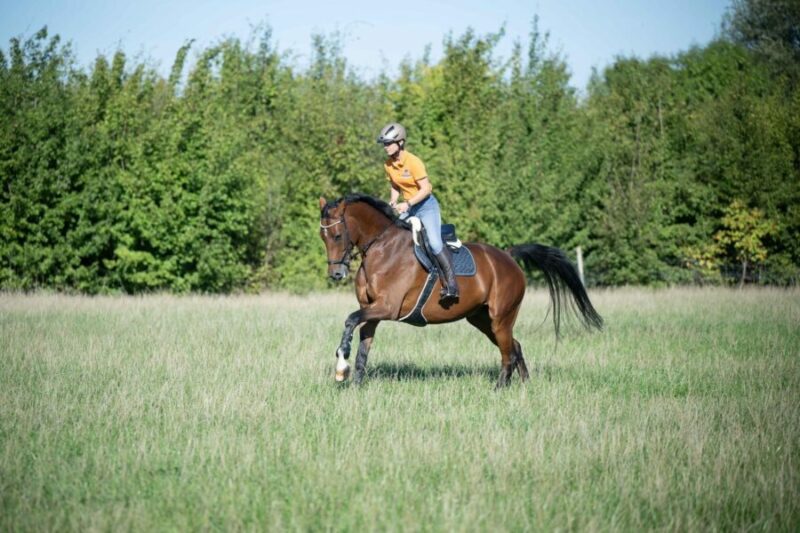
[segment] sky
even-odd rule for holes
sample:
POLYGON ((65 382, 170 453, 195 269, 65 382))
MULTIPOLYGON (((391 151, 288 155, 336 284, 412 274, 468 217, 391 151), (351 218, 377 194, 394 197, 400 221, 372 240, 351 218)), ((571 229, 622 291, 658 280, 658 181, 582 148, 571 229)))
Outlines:
POLYGON ((457 38, 470 27, 480 36, 505 28, 505 34, 495 50, 495 56, 508 58, 515 40, 527 47, 533 17, 538 14, 540 31, 550 33, 549 49, 560 53, 570 67, 573 87, 584 89, 594 67, 600 71, 620 55, 647 58, 654 54, 671 55, 688 49, 693 45, 704 45, 717 35, 730 0, 535 0, 526 2, 510 0, 408 0, 392 2, 353 0, 319 1, 297 0, 136 0, 129 2, 102 0, 0 0, 0 47, 7 52, 11 37, 29 37, 46 24, 50 34, 71 42, 80 66, 88 67, 99 54, 112 55, 118 48, 136 59, 149 61, 166 76, 182 43, 195 38, 190 60, 201 50, 231 35, 247 42, 255 26, 266 24, 272 29, 272 41, 279 51, 287 52, 298 67, 309 65, 312 34, 340 35, 348 65, 366 80, 385 72, 393 74, 403 59, 421 59, 428 45, 433 62, 441 57, 443 39, 449 34, 457 38))

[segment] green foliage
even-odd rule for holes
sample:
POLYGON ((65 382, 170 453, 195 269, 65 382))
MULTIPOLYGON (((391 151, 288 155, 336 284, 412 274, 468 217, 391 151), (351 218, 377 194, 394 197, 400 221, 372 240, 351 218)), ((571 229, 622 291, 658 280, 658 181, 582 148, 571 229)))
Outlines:
POLYGON ((768 74, 746 50, 730 43, 716 42, 703 49, 693 49, 672 59, 655 57, 645 62, 637 59, 621 59, 592 82, 587 109, 595 127, 591 164, 587 166, 591 187, 588 225, 590 230, 587 258, 588 272, 595 272, 595 281, 603 284, 666 282, 687 280, 686 259, 717 255, 709 247, 724 209, 736 198, 747 198, 780 226, 787 226, 783 237, 769 241, 770 252, 798 265, 797 249, 790 234, 797 234, 797 226, 789 214, 800 201, 799 173, 795 161, 800 146, 784 87, 771 81, 768 74))
POLYGON ((755 52, 759 57, 767 62, 777 76, 789 76, 795 83, 800 82, 800 3, 796 0, 734 0, 724 24, 725 33, 734 41, 755 52))
POLYGON ((740 285, 746 281, 748 264, 764 262, 769 254, 764 242, 766 238, 776 233, 776 227, 774 223, 765 219, 763 211, 759 209, 748 209, 744 202, 735 199, 725 211, 722 221, 723 228, 715 234, 715 239, 724 247, 732 248, 735 258, 742 264, 742 269, 740 285))
POLYGON ((317 196, 338 197, 357 190, 386 198, 389 189, 382 172, 383 151, 373 142, 380 125, 395 119, 409 130, 409 148, 424 160, 446 221, 457 223, 461 237, 503 246, 536 241, 566 249, 583 246, 589 284, 661 284, 724 279, 732 261, 742 265, 732 240, 725 249, 715 236, 725 229, 725 209, 742 198, 775 227, 758 239, 766 257, 758 260, 758 277, 763 283, 797 283, 800 259, 800 93, 790 67, 795 59, 790 25, 773 28, 761 24, 787 6, 750 0, 735 3, 726 23, 726 38, 670 57, 620 58, 592 79, 583 98, 570 85, 567 61, 548 47, 548 37, 534 18, 527 44, 516 42, 510 58, 498 58, 495 50, 504 33, 447 35, 441 60, 404 60, 396 78, 361 79, 346 65, 339 36, 313 36, 309 63, 301 68, 273 47, 269 28, 258 27, 247 44, 230 37, 199 51, 196 63, 186 65, 193 40, 180 47, 167 79, 118 51, 109 57, 100 55, 86 71, 76 68, 70 49, 43 29, 26 40, 12 39, 0 59, 0 288, 44 287, 93 293, 163 291, 224 292, 272 287, 301 291, 326 287, 324 252, 318 237, 317 196))

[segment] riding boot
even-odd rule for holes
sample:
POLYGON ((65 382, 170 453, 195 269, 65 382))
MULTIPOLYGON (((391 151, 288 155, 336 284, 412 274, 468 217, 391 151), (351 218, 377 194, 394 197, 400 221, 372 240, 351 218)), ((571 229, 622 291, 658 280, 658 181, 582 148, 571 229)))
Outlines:
POLYGON ((440 293, 440 300, 445 301, 459 299, 459 291, 453 266, 451 251, 445 246, 440 253, 435 256, 438 264, 442 279, 442 283, 443 287, 440 293))

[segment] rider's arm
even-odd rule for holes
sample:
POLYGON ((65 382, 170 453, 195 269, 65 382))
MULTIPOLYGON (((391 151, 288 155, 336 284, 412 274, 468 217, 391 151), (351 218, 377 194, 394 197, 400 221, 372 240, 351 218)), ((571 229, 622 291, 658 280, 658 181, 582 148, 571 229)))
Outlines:
POLYGON ((422 202, 430 195, 432 191, 432 187, 430 182, 426 176, 422 178, 417 180, 416 181, 420 188, 420 190, 416 193, 408 200, 409 206, 412 206, 422 202))

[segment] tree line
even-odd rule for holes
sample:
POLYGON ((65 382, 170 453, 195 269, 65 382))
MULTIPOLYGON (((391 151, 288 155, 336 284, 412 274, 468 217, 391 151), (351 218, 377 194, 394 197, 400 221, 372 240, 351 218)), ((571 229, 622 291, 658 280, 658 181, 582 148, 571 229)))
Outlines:
POLYGON ((100 54, 90 68, 78 68, 70 47, 44 28, 28 39, 14 38, 0 55, 0 283, 3 289, 47 288, 86 292, 219 291, 271 289, 308 290, 326 286, 324 249, 318 237, 318 196, 338 197, 354 191, 389 197, 376 135, 383 124, 397 119, 409 130, 408 148, 424 160, 447 221, 457 224, 462 240, 480 240, 502 247, 531 241, 584 251, 588 285, 754 282, 797 285, 800 268, 800 38, 796 35, 800 13, 776 14, 781 21, 795 17, 793 25, 763 24, 764 14, 781 2, 735 1, 718 39, 669 57, 620 57, 601 72, 594 73, 583 95, 571 86, 567 60, 551 50, 535 19, 526 46, 517 41, 509 58, 497 57, 496 48, 503 34, 448 36, 440 61, 424 57, 402 62, 396 75, 364 80, 348 67, 336 37, 313 36, 310 65, 301 68, 273 45, 269 28, 258 28, 247 42, 231 37, 199 51, 189 41, 178 51, 169 77, 117 50, 110 58, 100 54))

